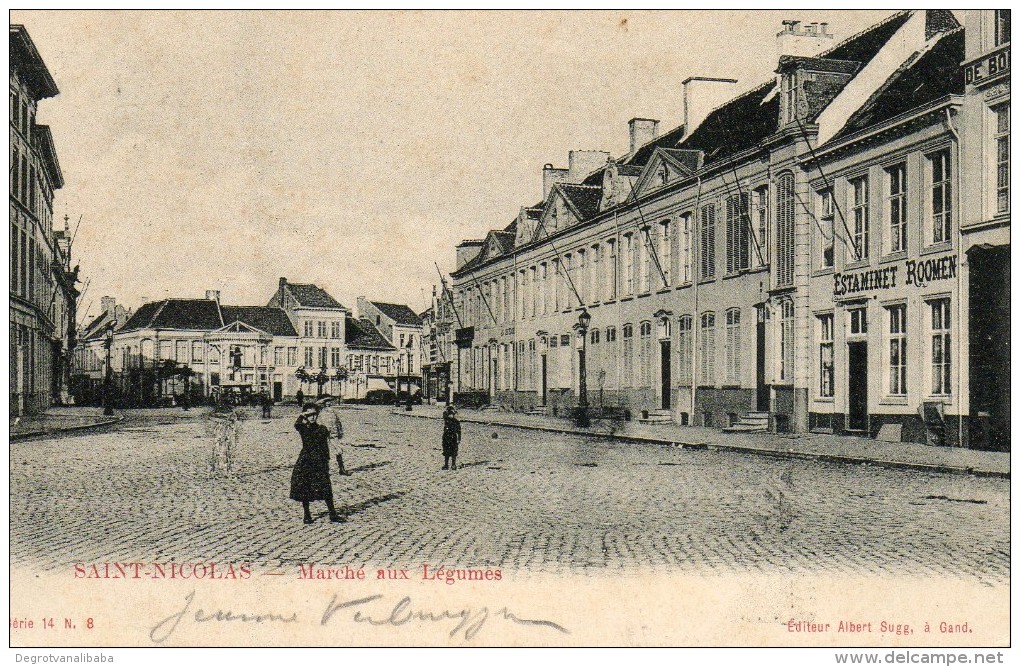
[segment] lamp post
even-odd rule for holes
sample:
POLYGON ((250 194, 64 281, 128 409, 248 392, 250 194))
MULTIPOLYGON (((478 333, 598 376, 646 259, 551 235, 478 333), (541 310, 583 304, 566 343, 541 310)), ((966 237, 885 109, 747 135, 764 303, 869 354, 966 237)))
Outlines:
POLYGON ((586 346, 587 334, 591 321, 591 316, 586 309, 582 309, 575 327, 578 333, 578 351, 579 393, 577 410, 575 416, 575 424, 580 427, 590 426, 586 376, 586 346))
POLYGON ((104 378, 103 399, 104 415, 111 417, 114 413, 111 399, 112 385, 112 351, 115 321, 113 321, 107 326, 106 331, 104 344, 106 352, 106 364, 104 378))

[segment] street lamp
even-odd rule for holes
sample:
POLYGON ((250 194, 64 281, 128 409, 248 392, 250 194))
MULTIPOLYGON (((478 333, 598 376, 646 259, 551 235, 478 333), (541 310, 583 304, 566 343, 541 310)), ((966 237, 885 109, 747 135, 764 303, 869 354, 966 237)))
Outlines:
POLYGON ((582 309, 575 327, 578 333, 578 347, 579 393, 577 410, 575 416, 575 424, 580 427, 590 426, 586 376, 586 344, 587 334, 591 321, 591 316, 586 309, 582 309))
POLYGON ((103 399, 104 415, 111 417, 114 413, 111 398, 112 386, 112 349, 114 337, 114 331, 115 321, 112 321, 107 325, 104 344, 106 352, 106 365, 104 378, 103 399))

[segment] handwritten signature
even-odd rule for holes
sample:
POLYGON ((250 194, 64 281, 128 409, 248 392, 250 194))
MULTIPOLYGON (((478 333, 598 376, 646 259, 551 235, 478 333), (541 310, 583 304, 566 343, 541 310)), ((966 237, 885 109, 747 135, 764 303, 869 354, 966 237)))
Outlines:
MULTIPOLYGON (((549 620, 522 618, 505 607, 491 612, 488 607, 432 610, 416 608, 410 597, 404 596, 390 607, 383 594, 342 601, 334 594, 320 617, 320 625, 325 626, 331 623, 341 610, 356 609, 348 620, 358 623, 366 623, 373 626, 402 626, 412 622, 427 623, 450 623, 449 637, 454 638, 460 633, 466 641, 476 636, 486 624, 490 617, 521 625, 546 628, 570 635, 569 630, 557 623, 549 620), (369 611, 371 603, 381 603, 381 612, 369 611)), ((280 624, 299 623, 298 612, 238 613, 232 610, 207 611, 199 607, 192 611, 196 595, 194 590, 184 597, 184 607, 160 621, 151 628, 149 635, 153 643, 163 643, 175 633, 183 620, 188 619, 197 624, 206 623, 280 624)))

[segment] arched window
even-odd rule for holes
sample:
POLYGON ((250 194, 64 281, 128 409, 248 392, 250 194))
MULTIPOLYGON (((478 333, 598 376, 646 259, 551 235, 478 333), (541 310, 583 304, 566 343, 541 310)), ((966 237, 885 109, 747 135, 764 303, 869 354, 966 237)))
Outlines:
POLYGON ((741 311, 736 308, 726 310, 726 348, 725 352, 726 384, 739 386, 741 381, 741 311))
POLYGON ((689 385, 691 381, 692 339, 692 317, 689 315, 684 315, 678 318, 678 335, 677 339, 679 375, 678 381, 689 385))
POLYGON ((648 321, 640 322, 640 350, 639 348, 640 362, 639 369, 641 386, 650 386, 652 381, 652 338, 651 334, 652 330, 652 324, 648 321))
POLYGON ((793 381, 794 373, 795 346, 794 341, 794 316, 795 310, 793 301, 787 298, 780 301, 780 329, 779 333, 780 353, 780 364, 779 381, 788 383, 793 381))
POLYGON ((701 328, 699 344, 700 362, 700 369, 698 380, 699 385, 714 386, 716 382, 715 377, 715 313, 707 312, 701 315, 701 328))
POLYGON ((632 324, 628 323, 623 325, 622 332, 622 347, 623 367, 622 386, 626 387, 630 387, 634 386, 634 357, 633 328, 632 324))

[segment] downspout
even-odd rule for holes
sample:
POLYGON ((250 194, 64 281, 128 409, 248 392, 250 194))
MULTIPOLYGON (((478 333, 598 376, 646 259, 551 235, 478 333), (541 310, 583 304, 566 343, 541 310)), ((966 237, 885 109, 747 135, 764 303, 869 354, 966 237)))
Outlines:
MULTIPOLYGON (((957 396, 958 446, 963 447, 963 422, 962 367, 963 355, 962 334, 963 319, 962 298, 963 294, 962 277, 962 261, 961 270, 957 271, 956 323, 960 330, 956 334, 957 350, 957 396)), ((946 125, 954 140, 955 155, 955 189, 957 202, 961 195, 961 144, 960 135, 952 123, 950 109, 946 107, 946 125)), ((963 238, 959 222, 959 216, 957 216, 957 251, 959 256, 963 256, 963 238)), ((961 207, 957 206, 957 211, 961 207)))
POLYGON ((697 178, 697 189, 694 209, 691 218, 693 234, 692 251, 692 290, 694 305, 691 326, 691 353, 690 357, 691 385, 691 409, 687 425, 694 425, 696 413, 697 371, 699 365, 698 342, 698 334, 700 327, 698 288, 701 276, 700 271, 700 262, 701 258, 699 237, 700 227, 700 199, 702 187, 702 180, 700 174, 697 178))

